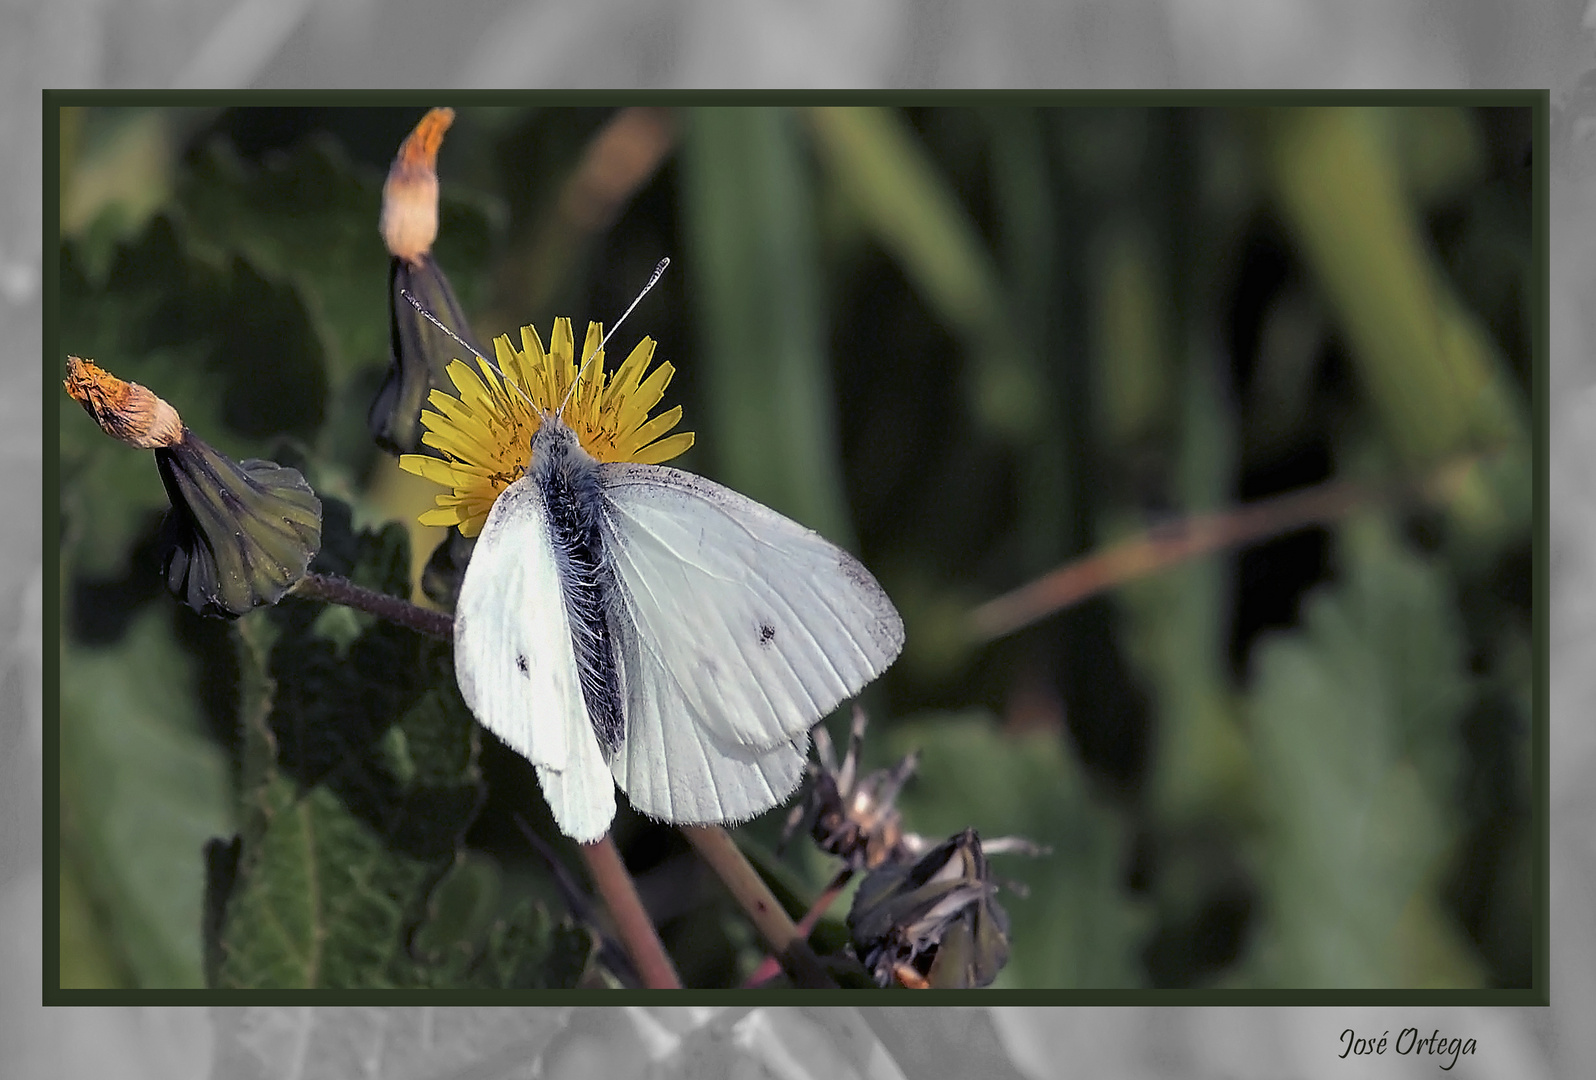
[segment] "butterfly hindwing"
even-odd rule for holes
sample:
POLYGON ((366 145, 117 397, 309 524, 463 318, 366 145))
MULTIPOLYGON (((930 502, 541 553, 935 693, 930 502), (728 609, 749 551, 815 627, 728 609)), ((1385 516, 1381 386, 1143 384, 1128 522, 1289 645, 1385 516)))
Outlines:
POLYGON ((733 823, 746 820, 784 801, 797 787, 807 762, 808 734, 761 750, 721 740, 686 712, 675 682, 662 667, 657 650, 640 648, 633 631, 622 632, 618 654, 622 659, 622 682, 627 720, 627 735, 609 767, 635 809, 656 819, 682 824, 733 823))

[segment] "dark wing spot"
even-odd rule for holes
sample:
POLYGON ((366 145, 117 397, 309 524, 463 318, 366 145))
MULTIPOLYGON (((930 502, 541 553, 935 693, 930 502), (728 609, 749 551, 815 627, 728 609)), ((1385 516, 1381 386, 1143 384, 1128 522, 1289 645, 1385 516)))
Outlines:
POLYGON ((760 626, 759 631, 759 643, 763 646, 768 646, 776 635, 775 627, 767 623, 760 626))
POLYGON ((529 666, 527 657, 521 653, 516 656, 516 664, 519 671, 524 675, 529 674, 529 666))

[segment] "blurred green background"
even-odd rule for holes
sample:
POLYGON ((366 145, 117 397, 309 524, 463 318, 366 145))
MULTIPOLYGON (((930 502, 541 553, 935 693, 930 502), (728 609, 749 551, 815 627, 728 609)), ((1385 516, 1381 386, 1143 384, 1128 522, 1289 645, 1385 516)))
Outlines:
MULTIPOLYGON (((1048 843, 1048 857, 995 856, 1013 947, 1000 987, 1527 987, 1533 974, 1531 392, 1538 280, 1534 261, 1529 108, 1034 108, 993 105, 939 108, 461 108, 441 152, 442 229, 434 250, 481 339, 565 316, 613 322, 663 254, 674 265, 618 338, 655 337, 697 445, 678 464, 730 484, 859 552, 905 615, 905 654, 867 694, 870 766, 920 747, 924 764, 900 800, 908 827, 937 840, 966 827, 1048 843), (1341 479, 1379 488, 1445 470, 1447 485, 1364 502, 1337 521, 1162 566, 990 642, 973 630, 972 608, 1117 540, 1165 533, 1187 518, 1341 479)), ((532 985, 570 980, 585 948, 548 866, 515 823, 520 814, 580 881, 579 861, 554 831, 528 765, 459 718, 445 651, 294 600, 233 625, 195 616, 164 593, 155 538, 165 498, 149 455, 112 443, 47 379, 60 404, 60 985, 532 985), (329 771, 278 776, 288 729, 310 743, 346 721, 329 771), (242 850, 211 849, 208 905, 206 839, 243 832, 242 850), (470 734, 442 750, 425 740, 442 729, 470 734)), ((55 363, 79 354, 168 398, 196 433, 227 453, 297 464, 329 505, 329 547, 342 568, 373 582, 413 580, 443 533, 413 524, 434 493, 371 444, 365 413, 387 367, 387 256, 376 231, 382 176, 420 108, 63 109, 55 363)), ((688 985, 738 985, 761 956, 754 933, 674 832, 622 810, 615 834, 688 985)), ((800 914, 836 867, 802 841, 775 857, 783 812, 740 828, 742 845, 800 914)), ((844 899, 815 940, 838 948, 844 899)))

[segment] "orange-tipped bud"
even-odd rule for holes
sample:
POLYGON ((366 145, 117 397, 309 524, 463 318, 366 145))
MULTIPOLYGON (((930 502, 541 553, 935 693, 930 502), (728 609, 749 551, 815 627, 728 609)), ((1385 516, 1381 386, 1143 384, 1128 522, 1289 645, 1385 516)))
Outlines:
POLYGON ((454 117, 453 109, 435 108, 427 113, 401 145, 384 184, 380 228, 386 247, 393 256, 417 265, 429 251, 438 231, 438 205, 439 191, 435 160, 444 135, 454 117))
POLYGON ((67 363, 68 376, 64 383, 67 394, 81 404, 107 434, 137 448, 154 449, 176 445, 183 440, 183 428, 180 416, 172 406, 142 385, 117 378, 88 360, 69 355, 67 363))

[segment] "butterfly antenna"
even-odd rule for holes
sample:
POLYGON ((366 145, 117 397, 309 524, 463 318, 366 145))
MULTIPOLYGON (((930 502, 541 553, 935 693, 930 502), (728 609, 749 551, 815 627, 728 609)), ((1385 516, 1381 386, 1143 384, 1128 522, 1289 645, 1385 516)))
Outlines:
POLYGON ((537 407, 523 389, 506 375, 493 360, 485 356, 453 330, 442 322, 413 295, 407 290, 401 289, 401 294, 416 310, 419 314, 454 341, 463 347, 498 374, 503 384, 514 390, 536 413, 537 407))
POLYGON ((601 354, 606 343, 659 280, 671 262, 668 256, 659 261, 649 278, 635 298, 618 319, 610 330, 603 335, 598 346, 583 362, 564 399, 556 412, 556 416, 563 416, 563 412, 571 399, 588 365, 601 354))

